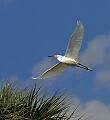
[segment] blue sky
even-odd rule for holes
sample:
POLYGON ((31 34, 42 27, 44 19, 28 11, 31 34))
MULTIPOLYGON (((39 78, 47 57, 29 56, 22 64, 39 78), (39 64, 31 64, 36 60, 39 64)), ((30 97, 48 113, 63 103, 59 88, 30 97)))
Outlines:
MULTIPOLYGON (((90 1, 86 0, 26 0, 0 0, 0 77, 1 83, 3 80, 16 79, 24 85, 25 83, 32 84, 34 83, 30 78, 32 75, 37 76, 43 71, 51 66, 57 62, 57 61, 46 57, 49 55, 58 54, 64 55, 66 47, 70 37, 76 26, 76 21, 79 20, 82 22, 85 28, 83 41, 82 46, 80 52, 81 59, 84 64, 89 66, 93 68, 93 72, 81 70, 82 69, 69 69, 57 76, 48 80, 38 81, 42 84, 49 85, 50 89, 53 91, 60 87, 60 88, 65 90, 76 96, 77 99, 82 102, 84 110, 91 110, 91 106, 93 106, 92 111, 96 110, 96 114, 98 113, 101 107, 103 116, 105 115, 107 120, 110 120, 110 115, 106 113, 110 111, 110 62, 110 4, 110 0, 94 0, 90 1), (98 105, 97 109, 94 107, 98 105), (104 114, 105 109, 107 112, 104 114)), ((97 120, 101 119, 96 115, 97 120)))

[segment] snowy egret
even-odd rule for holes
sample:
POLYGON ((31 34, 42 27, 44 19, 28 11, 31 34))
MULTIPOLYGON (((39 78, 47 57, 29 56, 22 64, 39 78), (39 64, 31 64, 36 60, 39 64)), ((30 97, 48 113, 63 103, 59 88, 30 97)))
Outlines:
POLYGON ((58 63, 54 66, 49 69, 38 77, 36 78, 32 77, 32 79, 44 79, 49 78, 56 75, 57 74, 61 72, 70 66, 73 67, 78 67, 83 68, 83 69, 92 71, 92 69, 87 67, 87 66, 81 64, 79 59, 78 55, 81 45, 84 31, 84 27, 82 23, 79 21, 77 21, 77 25, 75 30, 71 37, 67 47, 66 52, 64 56, 60 55, 56 55, 50 56, 47 57, 52 57, 57 59, 60 62, 58 63))

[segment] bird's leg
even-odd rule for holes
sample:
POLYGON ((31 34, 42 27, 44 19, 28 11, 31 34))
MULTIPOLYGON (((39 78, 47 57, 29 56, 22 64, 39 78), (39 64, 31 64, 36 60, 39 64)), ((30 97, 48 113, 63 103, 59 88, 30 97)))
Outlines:
POLYGON ((92 72, 92 69, 87 67, 88 66, 83 65, 80 63, 78 63, 78 67, 88 70, 91 70, 92 72))
POLYGON ((87 70, 87 68, 83 66, 78 66, 80 65, 76 66, 87 70))
POLYGON ((83 65, 80 63, 77 64, 83 67, 88 68, 87 66, 83 65))

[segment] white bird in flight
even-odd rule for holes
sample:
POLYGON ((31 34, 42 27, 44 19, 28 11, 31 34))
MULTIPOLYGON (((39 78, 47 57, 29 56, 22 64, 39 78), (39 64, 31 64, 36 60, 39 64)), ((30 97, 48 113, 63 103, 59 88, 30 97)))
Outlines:
POLYGON ((60 55, 56 55, 50 56, 47 57, 52 57, 57 59, 60 62, 58 63, 49 69, 38 77, 37 78, 33 77, 31 78, 34 79, 44 79, 49 78, 56 75, 61 72, 65 70, 67 68, 71 66, 72 67, 78 67, 83 68, 83 69, 92 71, 92 69, 87 67, 87 66, 81 64, 79 59, 78 55, 81 45, 84 31, 84 27, 82 23, 79 21, 77 21, 77 25, 75 30, 71 36, 70 40, 67 47, 66 52, 64 56, 60 55))

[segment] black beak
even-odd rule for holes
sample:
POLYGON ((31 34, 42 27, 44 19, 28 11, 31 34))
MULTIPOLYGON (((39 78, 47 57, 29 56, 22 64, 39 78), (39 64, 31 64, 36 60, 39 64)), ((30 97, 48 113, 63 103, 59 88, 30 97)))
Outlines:
POLYGON ((47 56, 50 57, 54 57, 52 56, 47 56))

